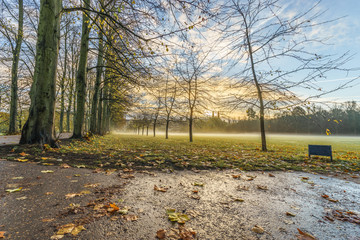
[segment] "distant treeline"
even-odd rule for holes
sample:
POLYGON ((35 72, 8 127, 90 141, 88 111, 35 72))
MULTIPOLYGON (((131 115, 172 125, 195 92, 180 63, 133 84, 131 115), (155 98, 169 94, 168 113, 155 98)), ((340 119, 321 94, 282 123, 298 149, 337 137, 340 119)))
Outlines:
MULTIPOLYGON (((326 110, 320 107, 305 108, 297 107, 290 111, 286 111, 275 115, 265 121, 266 131, 273 133, 288 133, 311 134, 326 134, 349 135, 360 135, 360 109, 355 102, 352 102, 336 106, 328 110, 326 110)), ((251 132, 259 132, 259 121, 256 115, 252 114, 247 116, 249 118, 241 120, 226 120, 214 117, 206 119, 198 120, 195 125, 197 132, 236 132, 240 133, 251 132)))

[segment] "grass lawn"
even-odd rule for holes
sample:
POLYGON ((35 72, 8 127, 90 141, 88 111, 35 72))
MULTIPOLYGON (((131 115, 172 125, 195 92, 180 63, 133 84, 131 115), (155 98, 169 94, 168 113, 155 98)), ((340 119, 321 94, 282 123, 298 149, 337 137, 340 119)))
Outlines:
POLYGON ((1 154, 7 156, 8 160, 22 161, 24 160, 38 162, 45 165, 66 163, 73 166, 82 167, 111 169, 116 168, 157 169, 182 169, 237 168, 243 170, 294 170, 320 172, 355 172, 360 171, 360 138, 354 137, 275 135, 268 135, 268 152, 260 152, 260 141, 258 135, 196 135, 193 143, 189 143, 186 135, 171 136, 167 141, 163 136, 156 137, 119 134, 112 134, 100 137, 92 137, 89 141, 79 140, 63 140, 61 149, 49 149, 41 150, 34 146, 1 147, 1 154), (334 161, 330 161, 329 157, 313 157, 309 159, 307 155, 307 144, 327 144, 332 145, 334 161))

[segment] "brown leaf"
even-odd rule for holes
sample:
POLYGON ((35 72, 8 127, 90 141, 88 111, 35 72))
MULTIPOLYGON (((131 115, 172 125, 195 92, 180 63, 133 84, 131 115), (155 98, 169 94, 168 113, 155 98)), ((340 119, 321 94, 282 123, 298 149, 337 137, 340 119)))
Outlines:
POLYGON ((40 221, 45 222, 51 222, 55 220, 56 219, 52 218, 50 219, 43 219, 40 221))
POLYGON ((71 223, 69 224, 68 224, 61 226, 57 233, 57 235, 63 235, 71 233, 75 227, 75 224, 71 223))
POLYGON ((122 175, 124 174, 119 174, 119 176, 123 179, 129 179, 134 178, 136 177, 132 174, 126 174, 122 175))
POLYGON ((268 190, 268 187, 264 185, 257 185, 257 188, 261 190, 268 190))
POLYGON ((236 178, 241 178, 241 174, 237 174, 239 175, 232 175, 233 178, 238 179, 236 178))
POLYGON ((270 172, 269 175, 268 173, 269 177, 275 177, 275 175, 271 174, 270 172))
POLYGON ((122 215, 121 217, 127 221, 136 221, 138 218, 138 216, 134 215, 122 215))
POLYGON ((154 186, 154 190, 156 191, 165 192, 169 189, 168 188, 164 187, 158 187, 155 185, 154 186))
POLYGON ((158 239, 165 239, 166 235, 166 231, 167 230, 161 229, 157 231, 156 236, 158 239))
POLYGON ((0 238, 5 238, 4 234, 7 232, 3 231, 0 231, 0 238))
POLYGON ((263 234, 265 231, 261 226, 255 225, 251 230, 256 233, 261 234, 263 234))
POLYGON ((71 168, 71 166, 65 163, 64 163, 60 165, 60 167, 66 169, 71 168))
POLYGON ((299 235, 296 237, 300 240, 316 240, 316 238, 312 235, 306 232, 301 231, 298 227, 297 229, 300 235, 299 235))

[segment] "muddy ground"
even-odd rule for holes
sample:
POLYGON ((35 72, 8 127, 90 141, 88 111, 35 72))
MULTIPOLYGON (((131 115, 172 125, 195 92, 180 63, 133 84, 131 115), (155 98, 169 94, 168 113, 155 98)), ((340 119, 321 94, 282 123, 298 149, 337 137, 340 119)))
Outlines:
POLYGON ((32 163, 19 163, 1 160, 0 165, 0 232, 5 231, 5 239, 56 239, 55 235, 62 226, 70 223, 76 226, 82 226, 86 229, 74 236, 67 234, 61 239, 155 239, 158 231, 166 234, 168 240, 179 238, 179 228, 195 239, 301 239, 297 229, 308 233, 319 239, 346 239, 353 240, 360 239, 360 226, 358 220, 360 212, 360 186, 357 178, 340 179, 327 176, 298 172, 244 172, 232 170, 220 171, 213 170, 162 172, 146 171, 136 172, 126 171, 106 172, 75 168, 62 168, 58 166, 42 166, 32 163), (166 210, 170 208, 187 215, 191 219, 182 225, 168 221, 166 210), (16 189, 22 187, 21 191, 10 193, 6 189, 16 189), (115 204, 120 210, 108 208, 110 203, 115 204), (128 212, 119 213, 126 208, 128 212), (154 191, 154 185, 159 189, 154 191))

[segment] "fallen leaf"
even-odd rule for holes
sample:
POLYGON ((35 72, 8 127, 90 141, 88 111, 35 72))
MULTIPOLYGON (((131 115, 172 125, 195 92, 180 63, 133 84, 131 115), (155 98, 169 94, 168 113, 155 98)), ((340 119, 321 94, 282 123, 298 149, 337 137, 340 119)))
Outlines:
POLYGON ((63 235, 71 233, 75 227, 75 224, 71 223, 69 224, 68 224, 61 226, 57 233, 57 235, 63 235))
POLYGON ((123 179, 129 179, 134 178, 136 177, 132 174, 119 174, 119 176, 123 179))
POLYGON ((115 221, 119 219, 119 216, 114 216, 110 218, 111 221, 115 221))
POLYGON ((68 199, 73 198, 77 196, 81 196, 81 194, 77 193, 70 193, 65 195, 66 199, 68 199))
POLYGON ((40 221, 45 222, 51 222, 55 220, 56 219, 52 218, 50 219, 43 219, 40 221))
POLYGON ((176 212, 176 210, 174 209, 167 209, 166 212, 168 216, 168 219, 173 222, 179 222, 177 223, 183 224, 187 221, 191 219, 188 216, 188 215, 181 213, 176 212))
POLYGON ((18 158, 20 159, 14 159, 20 162, 27 162, 29 160, 27 159, 22 159, 18 158))
POLYGON ((5 238, 4 234, 7 232, 3 231, 0 231, 0 238, 5 238))
POLYGON ((309 177, 302 177, 302 180, 309 180, 309 177))
POLYGON ((53 173, 55 171, 51 170, 43 170, 40 172, 45 173, 53 173))
POLYGON ((249 178, 245 180, 250 181, 251 181, 255 179, 257 176, 247 175, 245 176, 249 178))
POLYGON ((268 173, 269 177, 275 177, 275 175, 271 174, 270 172, 269 175, 268 173))
POLYGON ((238 179, 236 178, 241 178, 241 174, 237 174, 239 175, 232 175, 233 178, 238 179))
POLYGON ((64 163, 60 165, 60 167, 66 169, 71 168, 71 166, 65 163, 64 163))
POLYGON ((30 155, 25 153, 26 152, 20 152, 22 153, 19 153, 19 155, 24 156, 30 155))
POLYGON ((18 188, 12 189, 6 189, 5 191, 10 193, 17 192, 21 191, 22 187, 18 188))
POLYGON ((301 236, 298 236, 298 239, 301 240, 316 240, 316 238, 312 235, 306 232, 304 232, 298 228, 297 229, 300 235, 301 236))
POLYGON ((17 200, 24 200, 28 198, 25 196, 21 197, 15 199, 17 200))
POLYGON ((157 231, 156 236, 158 239, 165 239, 166 235, 166 231, 167 230, 161 229, 157 231))
POLYGON ((19 176, 21 177, 14 177, 11 179, 15 180, 19 180, 25 178, 23 177, 19 176))
POLYGON ((99 183, 92 184, 88 183, 90 184, 85 184, 84 187, 87 188, 95 188, 99 186, 99 183))
POLYGON ((256 233, 261 234, 263 234, 265 231, 261 226, 255 225, 251 230, 256 233))
POLYGON ((134 215, 122 215, 121 217, 127 221, 136 221, 138 218, 138 216, 134 215))
POLYGON ((45 195, 51 195, 55 193, 52 192, 46 192, 45 195))
POLYGON ((82 225, 81 225, 74 227, 74 228, 71 232, 71 233, 73 236, 77 236, 81 231, 86 230, 84 226, 82 225))
POLYGON ((158 187, 155 185, 154 186, 154 190, 156 191, 165 192, 169 189, 168 188, 162 187, 158 187))
POLYGON ((86 166, 84 165, 74 165, 78 168, 86 168, 86 166))
POLYGON ((203 187, 204 185, 204 183, 200 183, 196 182, 192 185, 197 186, 203 187))
POLYGON ((234 199, 234 201, 240 202, 244 202, 244 199, 239 198, 235 198, 237 199, 234 199))
POLYGON ((74 174, 75 177, 81 177, 81 174, 74 174))
POLYGON ((257 185, 257 188, 261 190, 268 190, 268 187, 264 185, 257 185))
POLYGON ((286 212, 287 217, 288 216, 295 217, 297 215, 295 214, 290 212, 286 212))
POLYGON ((49 238, 52 240, 56 240, 61 239, 65 236, 63 235, 54 235, 49 238))

